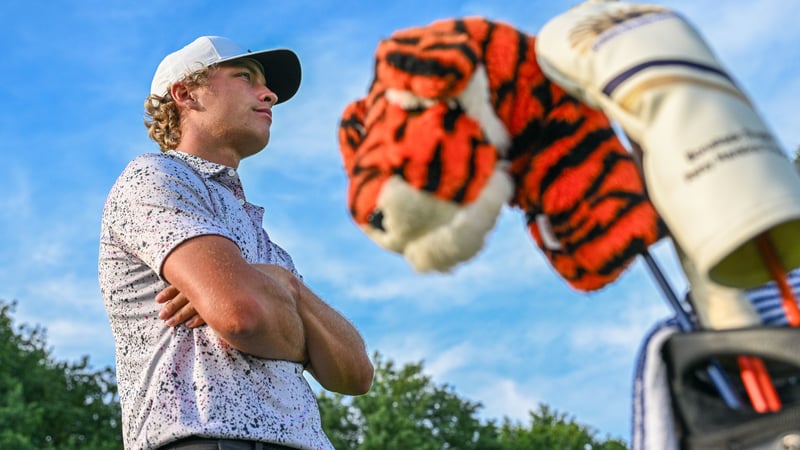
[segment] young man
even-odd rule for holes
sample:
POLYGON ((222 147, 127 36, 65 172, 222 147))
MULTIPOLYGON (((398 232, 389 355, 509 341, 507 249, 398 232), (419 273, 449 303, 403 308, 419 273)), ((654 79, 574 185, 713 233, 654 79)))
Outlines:
POLYGON ((110 191, 103 214, 99 267, 100 286, 115 338, 118 386, 122 410, 124 440, 126 449, 276 448, 327 449, 332 447, 323 431, 315 396, 303 375, 305 369, 326 389, 349 395, 363 394, 371 387, 373 368, 360 335, 353 326, 306 287, 287 252, 271 241, 262 226, 263 208, 247 202, 236 170, 243 159, 261 151, 269 141, 273 107, 293 96, 299 87, 301 70, 297 56, 287 49, 248 52, 224 37, 206 36, 167 56, 157 68, 145 106, 150 137, 158 143, 163 152, 142 155, 131 161, 110 191))

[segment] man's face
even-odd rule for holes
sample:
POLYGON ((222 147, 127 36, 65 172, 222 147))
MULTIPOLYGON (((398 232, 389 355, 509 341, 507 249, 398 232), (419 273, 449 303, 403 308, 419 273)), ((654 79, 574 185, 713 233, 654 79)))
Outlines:
POLYGON ((209 144, 226 146, 235 149, 242 159, 258 152, 268 145, 272 120, 272 107, 276 100, 275 94, 266 87, 266 81, 259 65, 253 60, 243 59, 229 64, 224 64, 210 71, 207 84, 192 89, 201 113, 196 115, 203 128, 214 142, 209 144))

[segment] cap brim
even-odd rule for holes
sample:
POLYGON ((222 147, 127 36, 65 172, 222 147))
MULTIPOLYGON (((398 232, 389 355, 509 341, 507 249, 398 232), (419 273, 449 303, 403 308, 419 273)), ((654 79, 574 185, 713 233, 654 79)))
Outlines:
POLYGON ((299 59, 293 51, 286 49, 274 49, 249 53, 219 62, 231 61, 242 58, 251 58, 256 60, 262 65, 268 88, 276 94, 278 98, 276 104, 282 103, 288 100, 294 96, 298 90, 301 82, 301 67, 299 59))

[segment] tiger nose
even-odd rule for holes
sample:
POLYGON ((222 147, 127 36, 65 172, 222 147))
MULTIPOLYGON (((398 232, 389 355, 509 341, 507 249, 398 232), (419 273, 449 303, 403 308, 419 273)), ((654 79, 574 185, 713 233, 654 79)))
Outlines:
POLYGON ((384 216, 382 210, 374 210, 367 218, 368 223, 373 227, 381 231, 385 232, 386 230, 384 227, 383 222, 384 216))

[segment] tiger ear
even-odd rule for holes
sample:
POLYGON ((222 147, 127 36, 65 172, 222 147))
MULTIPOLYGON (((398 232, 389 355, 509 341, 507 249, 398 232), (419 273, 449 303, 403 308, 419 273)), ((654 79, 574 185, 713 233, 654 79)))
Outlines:
POLYGON ((417 96, 429 99, 442 99, 456 96, 466 87, 476 68, 477 62, 481 60, 481 51, 466 33, 453 30, 432 30, 426 27, 417 27, 394 33, 390 38, 381 41, 376 50, 376 77, 389 89, 408 91, 417 96))
POLYGON ((357 150, 365 138, 366 99, 361 99, 350 103, 346 106, 342 113, 338 129, 338 136, 340 153, 347 173, 349 174, 354 164, 354 160, 357 150))

